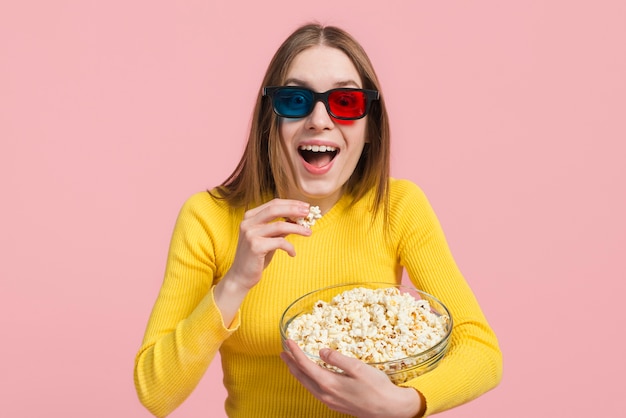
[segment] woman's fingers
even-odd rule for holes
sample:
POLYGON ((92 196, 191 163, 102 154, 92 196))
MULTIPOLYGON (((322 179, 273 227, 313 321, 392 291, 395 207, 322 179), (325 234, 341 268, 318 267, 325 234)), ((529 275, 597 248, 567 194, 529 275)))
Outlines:
POLYGON ((414 416, 421 406, 422 402, 417 392, 412 389, 408 390, 395 386, 382 371, 368 365, 360 360, 344 356, 336 350, 324 349, 320 350, 320 357, 325 363, 340 368, 344 373, 334 372, 320 366, 307 357, 294 341, 288 340, 286 343, 288 350, 280 354, 287 365, 292 375, 314 396, 333 410, 351 415, 363 417, 382 417, 403 416, 414 416), (395 410, 394 403, 399 406, 400 410, 395 410))
POLYGON ((371 373, 375 371, 380 371, 368 365, 360 360, 343 355, 337 351, 327 348, 325 348, 320 350, 319 354, 321 359, 328 364, 339 368, 344 371, 345 375, 350 376, 360 376, 364 371, 367 373, 371 373))
MULTIPOLYGON (((354 377, 359 376, 365 373, 377 374, 382 373, 383 378, 388 379, 382 372, 364 363, 363 361, 343 355, 337 351, 328 348, 324 348, 319 352, 320 357, 325 363, 343 370, 343 376, 349 376, 354 377)), ((287 340, 286 343, 294 363, 297 364, 298 368, 311 377, 316 378, 329 371, 320 367, 307 356, 293 340, 287 340)))
POLYGON ((233 263, 229 272, 229 280, 234 280, 245 288, 252 288, 260 279, 263 271, 269 263, 277 250, 282 250, 292 257, 296 255, 295 248, 285 237, 291 234, 306 236, 311 235, 311 230, 295 223, 285 221, 285 218, 294 218, 306 216, 309 207, 307 203, 295 200, 275 199, 258 207, 247 211, 239 227, 239 242, 233 263))
MULTIPOLYGON (((280 354, 280 356, 287 365, 289 369, 291 374, 313 394, 316 395, 320 392, 319 386, 302 370, 291 352, 285 351, 280 354)), ((319 367, 314 364, 311 362, 314 366, 319 367)))
POLYGON ((252 241, 258 238, 283 238, 291 234, 305 235, 306 236, 312 234, 310 229, 300 225, 282 220, 278 220, 270 223, 262 223, 252 222, 252 220, 242 221, 240 228, 240 237, 252 241))
POLYGON ((296 200, 286 199, 273 199, 273 200, 250 210, 244 215, 244 220, 257 217, 256 222, 265 223, 273 221, 280 218, 294 219, 308 215, 310 206, 308 203, 296 200))
POLYGON ((281 353, 281 357, 288 367, 292 375, 312 394, 324 403, 327 390, 332 384, 328 379, 333 379, 338 376, 334 376, 335 372, 327 370, 321 367, 306 356, 294 341, 288 339, 286 343, 289 351, 285 351, 281 353), (321 387, 319 382, 324 382, 326 390, 321 387), (321 375, 328 374, 325 378, 321 375))

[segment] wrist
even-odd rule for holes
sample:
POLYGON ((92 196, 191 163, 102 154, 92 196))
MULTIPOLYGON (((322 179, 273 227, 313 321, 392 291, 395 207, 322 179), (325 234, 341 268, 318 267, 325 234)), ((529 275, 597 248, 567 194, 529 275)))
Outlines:
POLYGON ((426 411, 426 404, 425 400, 423 396, 419 391, 414 388, 410 387, 401 387, 403 390, 403 404, 406 407, 402 409, 404 412, 402 417, 411 418, 419 418, 423 417, 426 411))
POLYGON ((234 318, 249 290, 248 288, 241 286, 233 280, 229 279, 226 274, 219 283, 218 282, 213 291, 213 296, 216 304, 222 316, 224 324, 228 326, 234 318))
POLYGON ((417 393, 420 400, 420 406, 417 414, 416 415, 417 418, 420 418, 424 416, 426 412, 426 401, 422 393, 416 390, 417 393))
POLYGON ((216 284, 216 290, 219 286, 220 291, 232 298, 243 299, 246 295, 250 289, 250 288, 240 284, 236 279, 236 275, 231 272, 227 272, 221 280, 216 284))

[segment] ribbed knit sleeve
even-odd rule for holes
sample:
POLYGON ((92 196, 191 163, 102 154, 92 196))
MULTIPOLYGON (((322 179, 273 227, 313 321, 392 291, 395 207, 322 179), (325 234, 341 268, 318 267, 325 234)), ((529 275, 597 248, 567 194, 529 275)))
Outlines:
POLYGON ((232 236, 233 220, 228 211, 219 211, 208 193, 201 193, 190 198, 180 211, 171 240, 164 280, 150 317, 142 345, 136 357, 134 376, 136 389, 140 400, 155 416, 166 416, 184 401, 197 385, 222 344, 239 326, 239 314, 231 324, 224 324, 213 297, 213 287, 230 263, 226 262, 216 263, 216 259, 232 259, 228 242, 222 243, 221 248, 216 245, 215 236, 227 237, 232 236), (206 218, 211 219, 211 226, 206 223, 206 218))
POLYGON ((466 402, 495 387, 501 379, 502 367, 502 357, 495 334, 489 325, 473 293, 453 259, 440 224, 424 194, 415 184, 405 181, 395 181, 391 198, 391 223, 393 232, 398 239, 401 263, 406 269, 414 285, 418 288, 437 297, 449 308, 453 319, 453 329, 448 353, 437 368, 404 384, 420 391, 426 399, 427 407, 426 415, 430 415, 466 402))

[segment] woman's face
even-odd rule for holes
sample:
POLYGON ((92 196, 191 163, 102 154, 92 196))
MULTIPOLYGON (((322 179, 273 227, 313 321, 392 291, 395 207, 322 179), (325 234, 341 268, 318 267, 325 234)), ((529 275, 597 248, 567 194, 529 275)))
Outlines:
MULTIPOLYGON (((288 198, 299 199, 321 207, 323 213, 328 211, 341 197, 344 186, 352 174, 359 160, 366 141, 366 117, 352 121, 337 120, 330 116, 322 102, 317 102, 311 114, 300 119, 280 118, 280 135, 285 151, 283 157, 289 160, 294 170, 288 189, 288 198)), ((305 50, 296 57, 289 68, 285 85, 305 87, 317 92, 325 92, 330 89, 343 87, 362 88, 362 81, 355 67, 347 55, 338 49, 326 46, 315 46, 305 50)))

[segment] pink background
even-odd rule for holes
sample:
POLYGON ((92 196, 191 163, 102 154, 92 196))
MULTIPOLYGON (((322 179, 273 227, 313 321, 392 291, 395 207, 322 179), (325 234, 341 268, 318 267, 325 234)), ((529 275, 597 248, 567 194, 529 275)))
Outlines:
MULTIPOLYGON (((312 19, 345 27, 361 41, 378 70, 393 123, 393 175, 412 179, 423 187, 440 217, 452 249, 499 336, 505 363, 502 385, 474 402, 441 415, 446 417, 619 416, 623 410, 624 342, 620 338, 624 311, 626 230, 626 3, 622 1, 409 1, 405 2, 319 1, 308 4, 274 0, 260 2, 162 1, 21 1, 0 4, 0 299, 0 415, 11 417, 149 417, 136 398, 132 378, 133 360, 161 282, 171 230, 180 205, 191 194, 219 183, 230 173, 242 150, 253 104, 263 72, 279 43, 298 25, 312 19)), ((223 392, 219 364, 214 363, 195 393, 171 417, 222 417, 223 392)))

